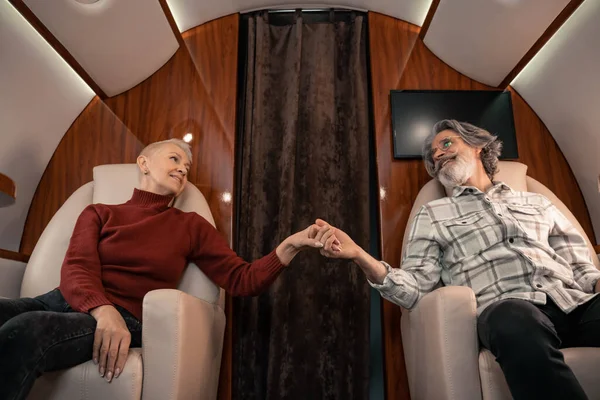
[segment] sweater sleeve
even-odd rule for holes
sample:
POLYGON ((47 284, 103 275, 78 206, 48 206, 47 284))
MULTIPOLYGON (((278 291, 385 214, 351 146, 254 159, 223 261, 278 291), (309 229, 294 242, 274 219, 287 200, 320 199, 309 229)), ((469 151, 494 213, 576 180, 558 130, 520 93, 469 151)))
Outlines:
POLYGON ((276 279, 284 267, 281 263, 274 250, 267 255, 251 263, 245 261, 232 250, 223 236, 209 223, 202 217, 195 214, 190 234, 191 238, 191 260, 215 283, 233 296, 255 296, 266 290, 276 279))
POLYGON ((75 311, 88 313, 91 309, 101 306, 113 304, 106 297, 101 278, 101 265, 98 250, 99 239, 102 222, 97 212, 93 206, 87 206, 77 220, 61 270, 61 277, 59 289, 67 302, 75 311))

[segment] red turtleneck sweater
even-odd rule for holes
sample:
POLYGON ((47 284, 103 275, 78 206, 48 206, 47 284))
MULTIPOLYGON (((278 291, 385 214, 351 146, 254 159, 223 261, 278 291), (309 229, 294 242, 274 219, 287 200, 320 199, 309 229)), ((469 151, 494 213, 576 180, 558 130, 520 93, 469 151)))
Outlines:
POLYGON ((122 306, 141 320, 143 299, 146 293, 155 289, 176 288, 188 263, 193 262, 214 282, 234 296, 249 296, 259 294, 273 282, 284 267, 274 251, 253 263, 249 263, 238 257, 218 231, 202 217, 193 212, 187 213, 168 205, 173 198, 135 189, 132 197, 128 202, 118 205, 93 204, 85 208, 77 221, 61 271, 60 291, 73 310, 86 313, 97 306, 115 304, 122 306))

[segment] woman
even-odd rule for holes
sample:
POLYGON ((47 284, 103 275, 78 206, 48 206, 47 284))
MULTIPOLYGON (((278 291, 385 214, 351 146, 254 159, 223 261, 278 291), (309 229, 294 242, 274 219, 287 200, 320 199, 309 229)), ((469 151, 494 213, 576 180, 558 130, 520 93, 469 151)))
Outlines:
POLYGON ((0 399, 25 399, 38 376, 47 371, 65 369, 93 359, 99 366, 99 372, 108 382, 119 376, 125 364, 129 348, 141 346, 141 322, 143 297, 149 291, 162 288, 176 288, 186 266, 192 260, 214 282, 235 296, 257 295, 266 289, 299 252, 306 248, 321 248, 332 232, 328 227, 311 226, 288 237, 271 253, 252 263, 245 262, 230 249, 222 236, 201 216, 169 207, 173 199, 183 191, 192 160, 189 145, 180 140, 172 139, 148 145, 136 160, 141 173, 140 190, 135 189, 131 200, 121 205, 92 204, 83 210, 76 224, 62 268, 59 288, 38 297, 13 300, 0 299, 0 399))

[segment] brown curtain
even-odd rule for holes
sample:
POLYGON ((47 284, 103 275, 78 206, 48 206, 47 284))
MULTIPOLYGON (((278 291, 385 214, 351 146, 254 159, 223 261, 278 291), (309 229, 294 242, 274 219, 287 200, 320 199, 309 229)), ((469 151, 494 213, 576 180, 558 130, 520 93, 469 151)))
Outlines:
MULTIPOLYGON (((241 134, 237 250, 245 259, 255 259, 270 252, 287 236, 306 227, 319 216, 344 229, 365 249, 369 248, 369 116, 366 56, 366 18, 358 13, 347 13, 344 21, 309 23, 299 11, 285 24, 272 22, 273 15, 261 11, 248 18, 247 67, 244 100, 244 126, 241 134)), ((282 274, 267 293, 255 298, 235 299, 234 306, 233 398, 240 399, 367 399, 369 391, 369 320, 370 288, 360 270, 350 262, 327 260, 314 251, 301 253, 282 274)))

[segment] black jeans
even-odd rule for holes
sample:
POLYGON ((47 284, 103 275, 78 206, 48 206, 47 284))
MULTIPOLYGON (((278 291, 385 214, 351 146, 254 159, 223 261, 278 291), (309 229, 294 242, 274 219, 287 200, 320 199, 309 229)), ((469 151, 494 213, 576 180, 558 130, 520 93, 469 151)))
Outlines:
MULTIPOLYGON (((69 306, 58 289, 34 298, 10 299, 0 299, 0 400, 25 399, 37 378, 43 373, 68 368, 91 360, 96 320, 89 314, 76 312, 69 306)), ((123 308, 115 306, 123 317, 131 333, 131 347, 141 347, 142 327, 141 322, 123 308)))
POLYGON ((487 307, 478 318, 478 333, 481 344, 492 352, 503 371, 512 395, 516 399, 573 400, 588 399, 572 371, 566 364, 559 348, 576 347, 600 347, 600 296, 596 297, 567 314, 558 308, 549 297, 546 305, 536 305, 524 300, 501 300, 487 307))

